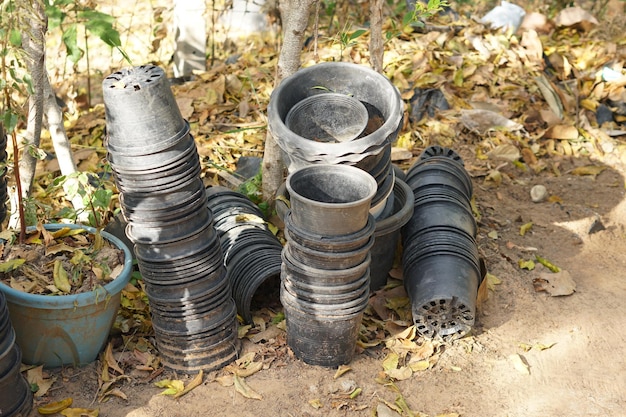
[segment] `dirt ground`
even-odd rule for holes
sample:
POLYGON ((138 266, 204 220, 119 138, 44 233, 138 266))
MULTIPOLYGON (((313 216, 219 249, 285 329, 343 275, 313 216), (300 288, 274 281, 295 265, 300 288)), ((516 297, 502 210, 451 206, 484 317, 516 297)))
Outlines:
MULTIPOLYGON (((73 398, 73 407, 98 409, 101 417, 283 416, 288 417, 340 416, 399 416, 497 417, 626 416, 626 364, 623 319, 626 315, 626 229, 625 171, 620 163, 620 140, 601 158, 550 156, 551 168, 537 173, 522 170, 509 163, 501 166, 502 182, 498 185, 488 177, 485 161, 477 158, 476 146, 462 136, 451 146, 462 155, 473 180, 476 209, 480 213, 478 243, 489 273, 499 280, 480 309, 472 335, 440 346, 430 368, 414 373, 410 379, 381 384, 382 361, 389 351, 382 345, 359 349, 347 373, 335 378, 336 370, 307 365, 289 355, 282 329, 256 344, 244 338, 242 355, 253 350, 263 360, 265 368, 245 378, 246 384, 263 399, 247 399, 235 387, 224 383, 225 371, 205 374, 202 384, 178 400, 166 395, 153 383, 168 378, 190 383, 194 375, 184 375, 162 368, 162 374, 128 368, 117 386, 120 392, 98 402, 102 361, 84 367, 52 370, 45 376, 58 378, 45 397, 36 400, 32 416, 37 416, 36 406, 69 397, 73 398), (576 286, 573 295, 553 296, 536 289, 532 282, 548 270, 539 263, 533 271, 520 268, 518 261, 534 259, 537 254, 569 273, 576 286), (536 184, 543 184, 552 198, 540 203, 532 203, 529 190, 536 184), (574 175, 573 169, 594 164, 606 168, 597 175, 574 175), (522 236, 519 229, 532 221, 532 227, 522 236), (349 398, 355 388, 360 388, 360 395, 349 398)), ((276 298, 261 301, 276 306, 276 298)), ((404 330, 401 326, 389 325, 388 329, 404 330)))
MULTIPOLYGON (((622 329, 626 306, 626 284, 624 277, 626 243, 624 225, 626 210, 623 173, 609 167, 595 178, 566 174, 574 168, 590 162, 583 159, 563 159, 560 165, 563 175, 531 175, 510 168, 505 182, 498 187, 491 187, 478 175, 474 180, 476 202, 481 213, 479 244, 486 260, 489 272, 501 280, 480 311, 473 335, 447 345, 434 366, 392 386, 384 386, 376 382, 384 355, 383 348, 371 348, 358 353, 346 374, 334 380, 335 370, 308 365, 287 356, 246 379, 248 386, 262 396, 262 400, 248 399, 237 393, 233 386, 225 387, 211 380, 217 375, 209 375, 203 384, 178 400, 160 394, 161 390, 141 376, 133 376, 121 387, 128 399, 112 398, 102 403, 94 403, 97 394, 99 369, 97 363, 84 368, 56 371, 60 381, 54 385, 47 400, 73 397, 75 407, 100 408, 100 416, 121 417, 181 416, 371 416, 383 400, 393 404, 401 393, 411 410, 430 416, 445 414, 467 416, 622 416, 626 405, 626 361, 623 352, 626 336, 622 329), (534 290, 533 281, 540 272, 519 269, 518 259, 529 259, 535 252, 569 272, 577 290, 570 296, 553 297, 534 290), (559 197, 559 203, 532 203, 528 191, 535 184, 545 184, 550 195, 559 197), (347 387, 360 387, 363 391, 354 400, 340 394, 347 387), (529 373, 520 372, 511 355, 519 355, 528 367, 529 373), (520 225, 533 222, 529 232, 520 237, 520 225), (310 402, 322 406, 316 410, 310 402)), ((155 380, 178 377, 187 382, 191 378, 167 371, 155 380)), ((263 350, 263 344, 244 343, 244 350, 263 350)))

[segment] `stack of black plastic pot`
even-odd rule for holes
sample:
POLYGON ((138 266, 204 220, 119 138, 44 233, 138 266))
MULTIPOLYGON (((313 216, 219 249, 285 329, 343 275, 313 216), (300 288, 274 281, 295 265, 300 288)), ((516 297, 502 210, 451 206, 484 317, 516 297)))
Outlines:
POLYGON ((208 205, 214 215, 215 221, 215 227, 219 236, 230 283, 232 287, 233 295, 239 313, 245 322, 252 323, 251 305, 254 295, 262 284, 280 278, 282 245, 278 239, 269 229, 259 208, 243 194, 221 186, 207 187, 207 197, 208 205))
POLYGON ((387 78, 367 67, 350 63, 325 62, 302 69, 282 81, 272 94, 268 107, 268 122, 270 131, 281 149, 290 173, 313 164, 338 164, 355 166, 371 174, 377 182, 377 192, 372 200, 372 214, 377 218, 387 206, 394 203, 388 201, 393 192, 395 177, 390 157, 392 143, 397 136, 403 118, 403 102, 397 89, 387 78))
POLYGON ((6 202, 8 194, 7 193, 7 183, 6 174, 7 170, 6 163, 7 155, 6 151, 7 141, 7 136, 2 124, 0 121, 0 165, 2 168, 0 174, 0 224, 5 220, 7 212, 6 202))
POLYGON ((407 173, 407 182, 414 192, 414 214, 402 230, 403 252, 404 284, 412 304, 413 319, 417 329, 423 335, 429 337, 439 336, 450 339, 462 336, 468 332, 474 324, 476 297, 481 278, 478 248, 475 240, 477 226, 471 210, 472 182, 459 155, 448 148, 434 146, 426 149, 407 173))
POLYGON ((236 309, 224 266, 220 241, 214 226, 213 215, 207 206, 205 189, 200 176, 200 163, 194 139, 189 133, 189 126, 181 116, 163 70, 157 66, 146 65, 122 70, 112 74, 103 81, 103 90, 107 122, 107 144, 108 156, 119 191, 122 211, 128 223, 126 234, 135 245, 135 252, 151 308, 152 321, 157 343, 163 362, 170 368, 190 372, 202 369, 209 370, 219 368, 234 359, 238 353, 236 309))
POLYGON ((375 222, 369 211, 371 200, 376 192, 376 182, 369 174, 357 168, 343 165, 313 165, 301 169, 288 176, 287 185, 291 198, 291 209, 285 217, 285 230, 287 241, 283 251, 283 262, 281 276, 281 300, 285 312, 287 328, 287 341, 296 356, 308 364, 333 367, 350 362, 353 357, 363 312, 367 305, 369 296, 369 281, 370 249, 372 245, 375 222))
POLYGON ((20 372, 22 354, 19 348, 15 343, 16 336, 10 320, 8 308, 4 294, 0 290, 0 406, 0 416, 5 417, 25 417, 29 415, 33 404, 33 395, 29 385, 20 372))

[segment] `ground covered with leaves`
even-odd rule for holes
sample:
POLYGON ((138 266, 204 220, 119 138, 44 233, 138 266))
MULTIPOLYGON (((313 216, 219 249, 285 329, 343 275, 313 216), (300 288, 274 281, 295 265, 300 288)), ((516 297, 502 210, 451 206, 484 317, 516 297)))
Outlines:
MULTIPOLYGON (((412 328, 409 301, 403 289, 401 268, 393 269, 387 287, 372 295, 359 337, 358 352, 352 364, 335 370, 309 366, 294 358, 286 345, 283 316, 275 292, 258 300, 253 325, 240 327, 243 349, 240 359, 220 371, 193 375, 180 375, 162 366, 150 330, 149 309, 139 276, 124 291, 123 308, 109 345, 98 361, 87 367, 26 371, 37 390, 36 406, 72 397, 75 415, 128 416, 388 416, 602 416, 623 414, 626 367, 622 318, 626 313, 624 271, 626 246, 624 186, 626 74, 623 1, 583 2, 571 20, 560 20, 558 1, 536 9, 535 21, 512 35, 485 28, 473 18, 485 15, 491 4, 452 4, 459 18, 444 15, 431 18, 423 28, 402 28, 399 19, 387 18, 384 72, 399 89, 406 104, 405 121, 395 146, 394 160, 406 170, 424 148, 435 143, 458 150, 474 180, 474 214, 479 224, 479 247, 489 270, 480 292, 477 322, 472 334, 452 342, 424 339, 412 328)), ((266 108, 272 90, 277 56, 276 36, 226 39, 217 29, 210 39, 214 47, 208 71, 173 89, 183 116, 188 119, 202 159, 205 184, 232 183, 240 156, 261 156, 267 127, 266 108)), ((303 55, 304 66, 335 59, 368 65, 367 32, 355 38, 340 36, 367 26, 367 7, 336 6, 332 25, 323 9, 318 42, 307 42, 303 55)), ((75 100, 67 125, 81 170, 96 173, 108 186, 103 145, 104 112, 94 87, 91 107, 75 100)), ((54 159, 42 162, 37 196, 53 209, 59 200, 44 190, 56 175, 54 159)), ((147 10, 142 16, 154 16, 155 10, 147 10)))

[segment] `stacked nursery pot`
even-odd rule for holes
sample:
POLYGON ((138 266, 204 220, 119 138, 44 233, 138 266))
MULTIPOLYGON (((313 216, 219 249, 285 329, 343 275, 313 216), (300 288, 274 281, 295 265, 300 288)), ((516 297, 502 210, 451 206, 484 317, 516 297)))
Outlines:
POLYGON ((476 298, 481 276, 478 248, 475 240, 477 226, 471 210, 472 184, 462 160, 457 153, 447 148, 434 146, 426 149, 415 164, 408 170, 406 179, 414 194, 414 212, 410 220, 402 229, 404 284, 412 304, 413 319, 417 329, 423 336, 432 337, 455 338, 465 335, 474 324, 476 298))
POLYGON ((217 369, 234 359, 238 353, 236 309, 223 263, 220 241, 214 226, 214 218, 206 203, 206 192, 200 176, 200 163, 194 139, 189 132, 189 126, 180 114, 163 69, 155 66, 146 65, 117 71, 103 81, 103 89, 107 123, 107 144, 108 158, 119 190, 122 212, 128 223, 126 230, 127 237, 135 244, 135 253, 144 282, 151 309, 153 327, 163 362, 170 368, 188 372, 217 369))
POLYGON ((215 227, 218 233, 224 255, 224 260, 238 312, 246 323, 252 323, 251 304, 254 295, 262 284, 280 280, 282 244, 278 239, 269 229, 260 209, 244 195, 240 193, 221 186, 207 187, 207 197, 208 205, 213 213, 215 221, 215 227))
POLYGON ((295 355, 306 363, 331 367, 349 363, 353 357, 363 312, 367 305, 369 296, 369 281, 370 251, 374 238, 375 221, 369 211, 371 200, 376 192, 376 183, 373 177, 361 170, 350 165, 310 165, 296 171, 287 177, 287 188, 290 194, 291 208, 285 216, 285 231, 287 242, 283 250, 283 260, 281 276, 281 301, 285 311, 288 343, 295 355))
POLYGON ((371 203, 372 214, 377 218, 387 206, 394 205, 389 200, 393 193, 395 176, 390 157, 392 143, 395 139, 401 126, 403 115, 403 103, 399 92, 387 78, 367 67, 349 63, 327 62, 302 69, 282 81, 272 94, 268 107, 269 129, 281 149, 290 174, 300 168, 315 164, 350 165, 363 169, 373 176, 377 183, 377 191, 371 203))
POLYGON ((33 396, 29 384, 23 377, 20 371, 21 363, 21 351, 15 342, 16 336, 10 320, 7 304, 4 293, 0 291, 0 404, 0 416, 5 417, 25 417, 29 415, 33 404, 33 396))

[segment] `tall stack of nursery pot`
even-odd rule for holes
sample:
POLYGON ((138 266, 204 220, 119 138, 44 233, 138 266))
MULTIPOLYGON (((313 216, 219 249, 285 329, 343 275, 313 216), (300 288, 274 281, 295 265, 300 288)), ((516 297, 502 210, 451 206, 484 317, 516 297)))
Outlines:
POLYGON ((218 369, 237 357, 239 346, 237 335, 236 309, 223 263, 223 257, 211 210, 207 207, 206 192, 200 176, 200 163, 195 142, 189 131, 189 126, 180 113, 163 70, 157 66, 145 65, 117 71, 103 81, 103 91, 107 123, 107 144, 108 158, 119 190, 122 212, 128 223, 126 235, 135 245, 135 252, 148 296, 157 345, 163 361, 170 368, 188 372, 218 369))
POLYGON ((215 227, 218 233, 224 255, 224 260, 238 312, 246 323, 252 323, 251 305, 253 296, 262 284, 271 282, 280 278, 282 245, 278 239, 269 229, 260 209, 244 195, 240 193, 221 186, 207 187, 207 197, 208 205, 215 217, 215 227))
POLYGON ((285 311, 288 343, 295 355, 306 363, 331 367, 349 363, 353 357, 363 312, 367 305, 369 296, 369 274, 370 258, 369 251, 372 245, 375 222, 369 211, 371 200, 376 192, 376 183, 373 177, 358 168, 342 165, 313 165, 294 171, 287 179, 287 187, 291 197, 291 209, 285 217, 285 230, 287 241, 283 251, 283 260, 281 276, 281 301, 285 311))
POLYGON ((271 95, 268 110, 269 130, 281 149, 290 174, 300 168, 315 164, 349 165, 358 167, 372 175, 377 183, 377 191, 371 203, 372 214, 378 218, 387 206, 392 206, 393 190, 395 177, 390 157, 391 145, 399 132, 403 116, 403 103, 399 92, 387 78, 367 67, 349 63, 326 62, 302 69, 283 80, 271 95))
POLYGON ((10 320, 7 304, 4 294, 0 290, 0 401, 0 416, 7 417, 25 417, 29 415, 33 404, 33 395, 29 385, 20 372, 21 362, 21 351, 15 342, 16 336, 10 320))
POLYGON ((404 284, 412 304, 413 319, 417 329, 423 336, 432 337, 438 335, 444 338, 454 338, 464 336, 474 324, 476 299, 481 277, 478 248, 475 240, 477 226, 471 210, 472 184, 462 160, 455 151, 434 145, 426 149, 407 173, 407 182, 414 193, 414 213, 402 230, 403 252, 404 284))

